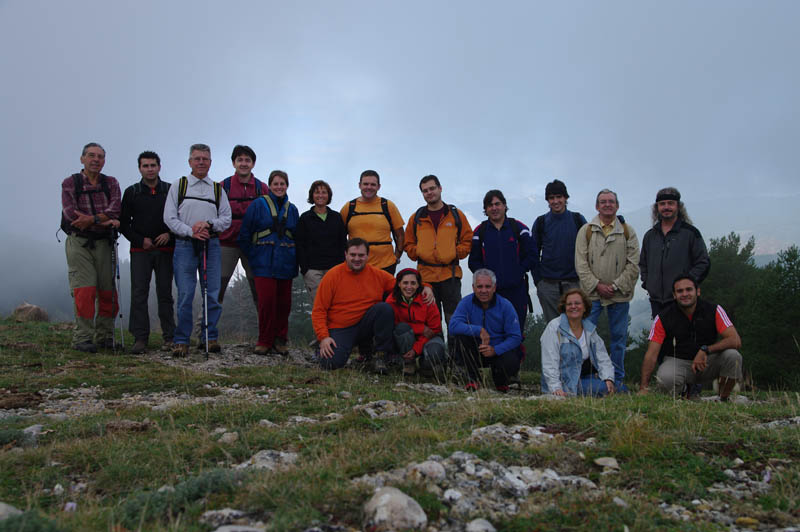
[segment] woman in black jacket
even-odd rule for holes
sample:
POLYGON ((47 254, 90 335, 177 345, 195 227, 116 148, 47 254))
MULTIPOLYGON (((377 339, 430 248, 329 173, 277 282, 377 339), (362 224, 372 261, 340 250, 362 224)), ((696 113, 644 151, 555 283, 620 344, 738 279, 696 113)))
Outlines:
POLYGON ((340 213, 329 208, 332 198, 332 191, 330 185, 322 180, 316 180, 310 185, 307 202, 313 205, 309 210, 303 213, 300 217, 295 236, 298 263, 313 304, 318 285, 326 272, 334 266, 344 261, 346 238, 346 231, 340 213))

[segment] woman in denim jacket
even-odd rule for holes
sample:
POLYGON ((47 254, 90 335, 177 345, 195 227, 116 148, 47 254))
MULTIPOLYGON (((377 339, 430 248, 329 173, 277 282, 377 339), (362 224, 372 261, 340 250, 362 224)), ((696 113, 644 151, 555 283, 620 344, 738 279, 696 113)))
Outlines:
POLYGON ((575 395, 588 395, 599 397, 614 393, 614 369, 603 341, 597 333, 596 328, 588 319, 591 309, 591 305, 585 293, 576 287, 565 292, 562 296, 559 305, 560 316, 549 322, 541 338, 542 358, 542 393, 562 396, 575 395))

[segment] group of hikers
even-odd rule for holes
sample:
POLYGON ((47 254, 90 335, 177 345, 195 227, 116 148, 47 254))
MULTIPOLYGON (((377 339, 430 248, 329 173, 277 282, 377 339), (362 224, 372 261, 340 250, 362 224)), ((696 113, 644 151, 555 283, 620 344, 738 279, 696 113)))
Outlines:
POLYGON ((122 191, 116 178, 102 174, 106 152, 98 143, 88 143, 81 152, 82 169, 62 182, 62 229, 67 233, 66 254, 75 311, 74 349, 86 352, 115 347, 114 320, 118 313, 116 231, 130 240, 131 296, 129 329, 135 340, 130 352, 138 355, 147 351, 150 332, 148 297, 153 272, 164 346, 176 356, 187 356, 193 329, 207 352, 221 352, 217 328, 225 291, 240 261, 259 315, 256 355, 286 354, 292 281, 300 272, 313 302, 312 322, 317 341, 315 356, 322 368, 337 369, 349 363, 385 373, 396 363, 405 374, 447 372, 457 367, 468 390, 481 388, 480 367, 490 367, 494 388, 504 393, 516 379, 525 354, 523 343, 526 317, 533 309, 528 282, 530 272, 547 323, 542 339, 542 393, 599 396, 628 391, 624 380, 629 307, 639 277, 649 295, 653 320, 638 393, 647 393, 654 370, 659 389, 688 398, 695 398, 702 386, 718 378, 720 400, 727 400, 736 381, 742 378, 741 340, 723 308, 700 298, 700 284, 709 273, 710 262, 704 240, 689 218, 677 188, 659 189, 652 210, 653 225, 643 236, 641 250, 636 232, 618 213, 618 194, 604 187, 596 196, 597 215, 590 221, 567 208, 567 186, 558 179, 546 184, 545 197, 550 211, 536 218, 531 227, 509 216, 506 198, 500 190, 489 190, 482 199, 486 219, 472 229, 462 211, 442 199, 442 186, 437 175, 425 175, 418 184, 425 203, 405 223, 394 202, 378 195, 381 186, 379 173, 366 169, 359 177, 360 196, 345 203, 338 212, 330 208, 334 192, 326 181, 315 180, 308 189, 309 209, 302 214, 288 198, 289 177, 285 171, 273 170, 264 184, 253 173, 257 155, 249 146, 235 145, 231 155, 234 174, 218 183, 210 179, 211 149, 203 143, 190 146, 188 163, 192 172, 170 184, 160 179, 161 160, 155 152, 145 151, 137 157, 141 180, 122 191), (461 297, 462 259, 473 273, 472 294, 461 297), (598 319, 605 308, 609 323, 609 350, 596 330, 598 319), (199 277, 204 310, 195 322, 192 308, 199 277), (395 269, 404 252, 418 268, 395 269), (178 289, 176 322, 172 294, 173 278, 178 289), (355 346, 359 356, 350 361, 355 346))

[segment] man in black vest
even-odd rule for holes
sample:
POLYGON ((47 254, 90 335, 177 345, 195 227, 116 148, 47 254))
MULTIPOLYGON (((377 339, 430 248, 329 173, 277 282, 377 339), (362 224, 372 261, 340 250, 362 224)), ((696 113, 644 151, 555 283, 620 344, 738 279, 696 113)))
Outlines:
POLYGON ((650 342, 643 361, 640 394, 648 393, 648 382, 657 362, 663 360, 657 371, 656 378, 660 388, 680 395, 687 385, 708 383, 719 377, 719 396, 721 401, 727 401, 734 384, 742 378, 742 357, 738 350, 741 346, 741 340, 734 326, 721 306, 699 299, 700 291, 694 278, 687 275, 679 275, 673 283, 674 302, 656 316, 649 337, 650 342))

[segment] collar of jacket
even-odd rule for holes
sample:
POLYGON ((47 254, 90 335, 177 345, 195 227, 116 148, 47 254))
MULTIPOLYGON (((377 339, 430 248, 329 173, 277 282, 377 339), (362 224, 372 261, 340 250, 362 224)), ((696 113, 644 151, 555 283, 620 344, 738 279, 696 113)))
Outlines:
MULTIPOLYGON (((476 306, 482 308, 482 304, 475 294, 473 292, 472 299, 472 303, 476 306)), ((486 310, 487 310, 495 306, 497 299, 497 294, 495 293, 490 301, 486 310)))
MULTIPOLYGON (((559 326, 559 330, 572 341, 577 343, 578 339, 574 335, 571 330, 568 319, 565 313, 562 313, 560 317, 559 326)), ((582 321, 582 325, 585 333, 587 333, 587 336, 592 334, 597 327, 587 318, 583 318, 582 321)))

